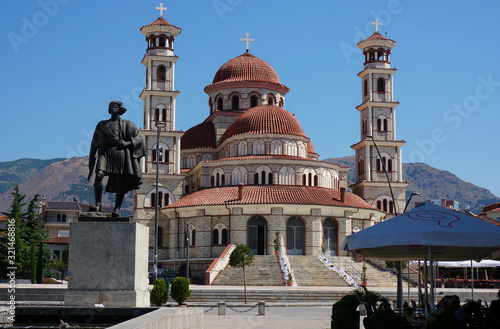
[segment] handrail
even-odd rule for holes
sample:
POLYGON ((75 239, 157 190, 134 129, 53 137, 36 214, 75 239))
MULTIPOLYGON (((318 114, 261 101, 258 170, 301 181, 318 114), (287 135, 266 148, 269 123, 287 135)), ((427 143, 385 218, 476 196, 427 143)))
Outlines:
POLYGON ((281 270, 285 276, 285 280, 289 281, 288 280, 289 273, 290 275, 291 273, 292 281, 292 286, 297 286, 293 272, 291 268, 287 253, 283 242, 283 238, 284 237, 280 236, 280 248, 278 257, 279 259, 281 270))
POLYGON ((341 277, 348 283, 356 287, 360 286, 359 282, 360 282, 361 273, 348 262, 347 261, 335 256, 330 256, 333 258, 331 259, 321 254, 318 257, 330 270, 335 272, 341 277))
POLYGON ((229 244, 225 249, 218 258, 215 258, 205 273, 205 284, 208 285, 212 284, 215 279, 218 275, 227 265, 229 261, 229 257, 236 246, 233 244, 229 244))

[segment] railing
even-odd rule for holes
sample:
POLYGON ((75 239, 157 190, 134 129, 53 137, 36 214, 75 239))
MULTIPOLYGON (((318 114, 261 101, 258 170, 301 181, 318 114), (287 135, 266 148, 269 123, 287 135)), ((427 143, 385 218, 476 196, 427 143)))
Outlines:
POLYGON ((359 284, 361 276, 361 272, 352 266, 347 260, 339 258, 340 257, 331 256, 331 259, 327 257, 322 254, 321 253, 318 257, 330 270, 335 272, 341 277, 348 283, 352 286, 358 287, 361 284, 359 284))
POLYGON ((285 280, 289 281, 288 278, 290 274, 292 279, 292 286, 297 286, 292 269, 291 268, 287 254, 286 249, 283 242, 283 238, 284 237, 280 236, 280 248, 278 257, 279 259, 281 270, 283 272, 285 280))
POLYGON ((232 252, 235 248, 236 246, 233 244, 229 244, 225 249, 220 256, 221 257, 216 258, 205 272, 205 284, 208 285, 212 284, 215 279, 218 275, 227 265, 229 261, 229 258, 232 252))

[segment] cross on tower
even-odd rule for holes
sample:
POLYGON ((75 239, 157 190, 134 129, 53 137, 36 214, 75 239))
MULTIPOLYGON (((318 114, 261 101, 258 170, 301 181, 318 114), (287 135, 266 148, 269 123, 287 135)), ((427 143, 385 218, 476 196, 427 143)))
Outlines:
POLYGON ((376 31, 374 32, 378 32, 378 26, 380 26, 383 24, 379 22, 378 23, 378 18, 376 18, 374 23, 373 21, 371 24, 371 25, 375 25, 376 31))
POLYGON ((246 42, 246 51, 248 54, 249 50, 249 42, 255 42, 255 39, 252 38, 251 40, 249 37, 249 33, 245 33, 246 37, 244 40, 244 38, 240 38, 240 42, 246 42))
POLYGON ((156 10, 160 10, 160 17, 164 16, 163 15, 163 11, 165 10, 166 12, 167 8, 165 7, 163 7, 163 3, 160 3, 160 7, 156 7, 156 10))

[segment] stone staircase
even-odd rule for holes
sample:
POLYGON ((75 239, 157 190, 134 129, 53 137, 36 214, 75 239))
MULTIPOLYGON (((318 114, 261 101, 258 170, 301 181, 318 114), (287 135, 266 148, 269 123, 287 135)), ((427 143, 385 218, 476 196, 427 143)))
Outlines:
MULTIPOLYGON (((254 258, 254 265, 250 267, 245 267, 246 280, 247 286, 283 286, 284 284, 279 264, 276 255, 256 255, 254 258)), ((234 268, 228 265, 218 276, 212 285, 224 285, 243 286, 243 272, 241 268, 234 268)))
POLYGON ((349 286, 349 284, 343 279, 324 265, 316 256, 288 256, 291 268, 293 272, 295 280, 298 286, 349 286))
MULTIPOLYGON (((394 285, 380 285, 380 287, 391 286, 396 287, 397 283, 397 276, 395 270, 386 269, 384 260, 375 259, 371 259, 368 261, 376 266, 370 266, 380 271, 378 272, 391 274, 394 279, 394 285)), ((418 287, 418 273, 414 272, 415 271, 410 270, 410 278, 409 276, 410 283, 410 287, 418 287)), ((407 269, 404 269, 402 274, 403 282, 403 287, 407 288, 408 284, 408 273, 407 269)), ((370 278, 367 272, 368 281, 370 281, 370 278)), ((369 264, 367 262, 367 269, 369 264)))

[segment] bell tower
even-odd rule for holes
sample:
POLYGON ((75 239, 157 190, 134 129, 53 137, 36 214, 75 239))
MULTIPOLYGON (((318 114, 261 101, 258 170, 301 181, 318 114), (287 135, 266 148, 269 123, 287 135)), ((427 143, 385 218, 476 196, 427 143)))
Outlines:
POLYGON ((376 32, 367 39, 359 42, 358 47, 363 50, 364 60, 364 68, 357 76, 361 78, 362 88, 362 103, 356 108, 360 114, 360 142, 351 146, 355 151, 356 182, 350 186, 353 192, 363 198, 371 205, 390 214, 401 213, 405 206, 405 189, 408 183, 402 180, 402 146, 407 142, 396 139, 396 108, 399 104, 394 98, 394 81, 393 76, 397 70, 391 67, 390 58, 392 48, 396 46, 396 41, 385 38, 378 31, 378 26, 382 24, 377 20, 372 24, 376 26, 376 32), (392 188, 396 205, 393 204, 390 189, 384 169, 384 165, 387 172, 392 188), (379 157, 375 144, 380 152, 379 157))
POLYGON ((163 18, 163 13, 166 9, 162 4, 155 9, 160 10, 160 17, 150 24, 141 27, 140 31, 145 37, 147 44, 146 53, 141 61, 145 68, 145 87, 139 96, 143 101, 143 112, 144 120, 141 132, 145 142, 146 150, 146 157, 142 158, 143 182, 141 189, 136 191, 134 198, 134 217, 138 219, 152 219, 154 214, 156 198, 156 173, 158 168, 159 189, 158 194, 158 204, 160 208, 178 200, 183 192, 182 183, 184 176, 180 174, 180 142, 183 132, 175 130, 176 99, 180 92, 175 89, 175 66, 178 59, 174 52, 174 41, 181 31, 179 27, 172 25, 163 18))

